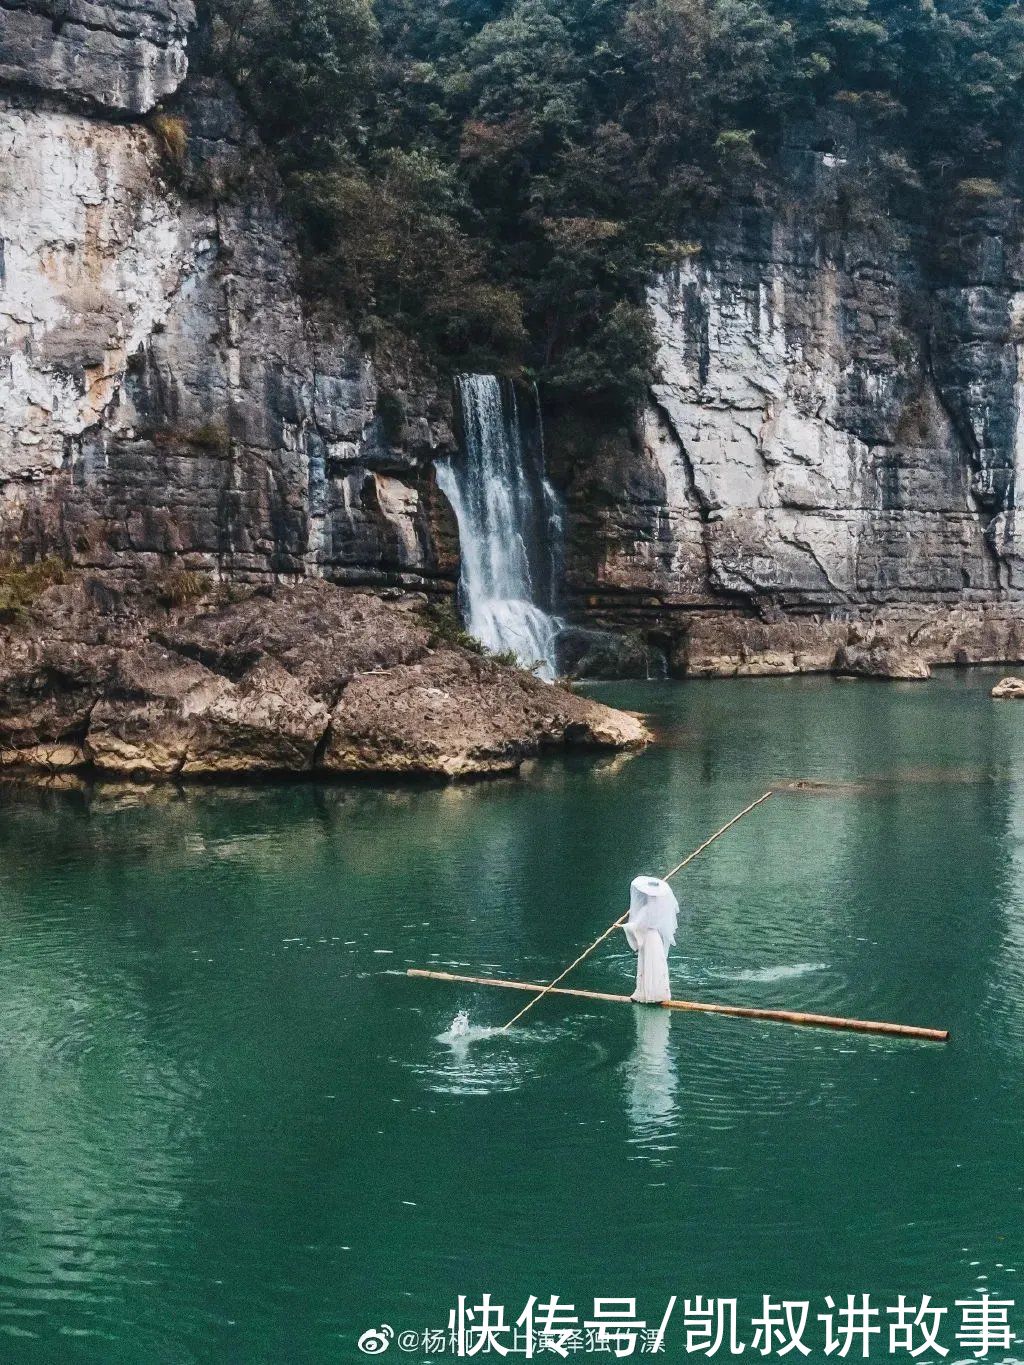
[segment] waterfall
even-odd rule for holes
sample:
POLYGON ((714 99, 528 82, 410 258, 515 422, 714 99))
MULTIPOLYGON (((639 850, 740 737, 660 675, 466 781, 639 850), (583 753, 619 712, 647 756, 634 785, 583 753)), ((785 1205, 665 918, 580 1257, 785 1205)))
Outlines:
POLYGON ((521 663, 550 679, 556 673, 555 636, 563 624, 554 613, 556 587, 560 574, 562 515, 558 498, 545 476, 543 438, 539 407, 534 395, 534 424, 524 423, 514 385, 501 383, 495 375, 461 375, 457 382, 463 429, 463 457, 458 463, 438 462, 437 482, 454 509, 459 529, 462 563, 459 591, 467 630, 493 652, 512 651, 521 663))

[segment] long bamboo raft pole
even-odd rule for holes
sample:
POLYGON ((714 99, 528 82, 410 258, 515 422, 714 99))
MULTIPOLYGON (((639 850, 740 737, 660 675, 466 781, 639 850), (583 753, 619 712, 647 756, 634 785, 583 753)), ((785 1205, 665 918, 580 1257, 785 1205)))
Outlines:
MULTIPOLYGON (((682 1000, 669 1000, 647 1007, 720 1015, 836 1030, 938 1042, 949 1042, 949 1031, 881 1021, 874 1021, 776 1009, 768 1009, 682 1000)), ((440 971, 411 968, 406 973, 411 977, 529 992, 575 997, 613 1003, 636 1004, 630 996, 575 988, 548 986, 541 984, 456 974, 440 971)))

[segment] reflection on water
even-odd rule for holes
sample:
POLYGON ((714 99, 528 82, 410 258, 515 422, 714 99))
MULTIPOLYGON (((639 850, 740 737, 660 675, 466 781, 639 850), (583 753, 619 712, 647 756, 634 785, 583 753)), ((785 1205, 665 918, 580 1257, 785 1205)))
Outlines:
MULTIPOLYGON (((536 764, 523 782, 464 787, 103 788, 0 795, 0 1336, 19 1365, 293 1361, 318 1365, 354 1358, 352 1339, 371 1323, 443 1324, 456 1294, 486 1290, 520 1305, 530 1293, 754 1296, 924 1292, 945 1303, 979 1288, 1014 1297, 1024 1249, 1024 730, 1021 709, 989 702, 984 675, 957 675, 911 689, 838 686, 824 679, 601 687, 599 695, 649 713, 672 743, 601 768, 582 756, 536 764), (506 992, 406 977, 409 965, 549 981, 621 912, 632 875, 670 867, 769 784, 816 782, 815 799, 784 789, 676 879, 684 914, 670 968, 677 995, 950 1027, 950 1048, 550 997, 507 1034, 500 1032, 519 999, 506 992)), ((636 960, 617 935, 578 969, 579 986, 628 993, 636 960)))
POLYGON ((678 1077, 670 1048, 672 1019, 669 1010, 638 1006, 631 1009, 635 1019, 636 1040, 634 1050, 625 1067, 627 1110, 636 1154, 656 1162, 664 1162, 664 1155, 673 1149, 674 1123, 678 1077))

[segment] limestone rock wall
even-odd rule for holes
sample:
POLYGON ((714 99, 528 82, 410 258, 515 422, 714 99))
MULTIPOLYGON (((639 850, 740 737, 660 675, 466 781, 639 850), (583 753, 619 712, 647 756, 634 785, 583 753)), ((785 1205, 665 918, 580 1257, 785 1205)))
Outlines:
POLYGON ((0 548, 31 554, 60 553, 79 565, 126 578, 179 568, 238 578, 320 575, 347 582, 450 589, 455 573, 453 521, 433 482, 433 457, 451 449, 450 397, 402 359, 382 378, 343 323, 311 317, 300 297, 296 257, 273 175, 251 175, 264 156, 226 90, 193 83, 166 114, 188 148, 185 165, 170 157, 159 125, 133 117, 179 84, 185 73, 184 29, 192 7, 168 2, 105 10, 82 1, 37 49, 20 42, 18 22, 42 19, 42 7, 0 12, 0 49, 20 75, 0 66, 0 548), (34 83, 51 91, 45 103, 29 92, 34 83), (378 410, 386 390, 390 423, 378 410))
POLYGON ((181 285, 185 262, 177 215, 152 178, 153 141, 145 131, 131 126, 98 126, 78 115, 8 108, 0 113, 0 220, 4 245, 0 315, 5 361, 0 433, 3 478, 13 496, 19 486, 36 489, 61 468, 67 450, 106 419, 119 395, 128 361, 166 319, 172 298, 181 285))
MULTIPOLYGON (((192 0, 0 0, 0 553, 58 554, 120 580, 185 568, 248 581, 321 575, 344 583, 451 591, 458 567, 453 518, 434 481, 434 460, 453 451, 451 392, 411 354, 372 365, 345 321, 312 313, 302 299, 290 230, 266 158, 226 91, 186 77, 192 0), (167 119, 188 150, 183 164, 167 137, 167 119)), ((733 208, 693 228, 701 248, 654 284, 649 295, 661 372, 635 428, 548 450, 569 507, 565 608, 586 625, 640 632, 681 672, 849 666, 854 672, 921 639, 934 659, 1017 657, 1024 649, 1020 604, 1024 583, 1016 522, 1024 435, 1024 255, 1020 205, 998 197, 956 203, 932 240, 909 219, 850 209, 868 172, 857 148, 824 152, 810 142, 788 148, 788 203, 733 208)))
MULTIPOLYGON (((1024 582, 1016 523, 1024 433, 1021 381, 1024 299, 1019 206, 1002 201, 963 205, 951 213, 941 252, 897 221, 827 232, 821 199, 783 212, 751 208, 734 212, 706 229, 702 249, 656 282, 649 293, 661 373, 631 439, 607 442, 592 459, 576 457, 571 493, 570 583, 576 608, 606 626, 639 625, 684 650, 684 636, 705 638, 705 613, 725 610, 769 622, 780 613, 835 622, 886 617, 912 623, 956 607, 996 607, 1006 623, 1017 621, 1024 582)), ((807 150, 802 169, 833 202, 857 165, 807 150)))
POLYGON ((131 114, 142 114, 177 89, 187 71, 186 38, 196 14, 191 0, 0 0, 0 82, 15 87, 38 90, 66 101, 131 114))

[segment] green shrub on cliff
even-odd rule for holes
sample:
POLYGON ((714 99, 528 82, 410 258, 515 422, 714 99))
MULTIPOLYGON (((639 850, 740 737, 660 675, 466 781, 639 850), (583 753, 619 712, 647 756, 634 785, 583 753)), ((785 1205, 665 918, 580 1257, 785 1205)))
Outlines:
POLYGON ((318 295, 339 298, 358 318, 383 317, 452 355, 476 353, 491 358, 514 352, 525 338, 518 298, 487 279, 481 249, 458 227, 457 181, 449 168, 428 153, 395 150, 380 158, 371 171, 352 163, 330 171, 298 172, 290 181, 290 199, 307 247, 307 279, 318 295))
POLYGON ((466 631, 453 603, 449 599, 428 604, 423 613, 425 623, 431 631, 430 645, 434 648, 448 646, 463 649, 482 656, 486 651, 481 642, 466 631))
POLYGON ((779 151, 792 128, 812 129, 822 152, 851 135, 873 149, 872 196, 897 195, 933 227, 956 185, 1000 184, 1017 170, 1024 57, 1024 6, 1016 0, 443 0, 207 0, 208 62, 233 80, 282 170, 301 235, 310 289, 342 303, 371 335, 380 327, 409 332, 450 366, 524 370, 566 395, 629 406, 650 382, 654 354, 641 303, 650 273, 724 202, 770 203, 781 187, 779 151))
POLYGON ((262 135, 286 165, 332 164, 338 141, 356 140, 370 108, 381 56, 373 0, 210 0, 205 13, 209 43, 215 62, 242 91, 262 135))

